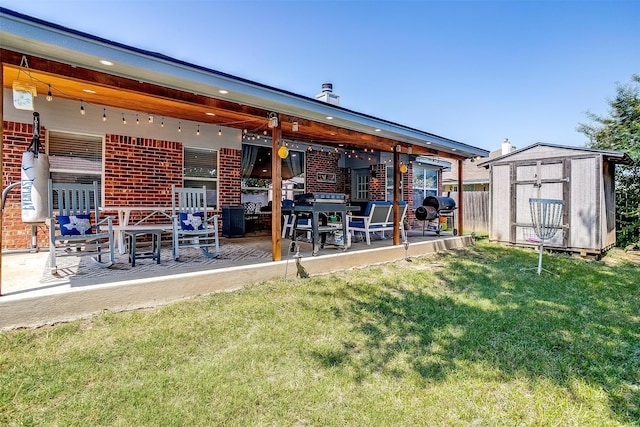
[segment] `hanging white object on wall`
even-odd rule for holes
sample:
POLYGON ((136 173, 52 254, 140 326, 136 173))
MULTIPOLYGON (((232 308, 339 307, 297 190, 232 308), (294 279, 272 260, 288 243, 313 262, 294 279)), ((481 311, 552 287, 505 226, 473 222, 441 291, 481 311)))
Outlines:
POLYGON ((34 103, 33 98, 37 95, 37 91, 35 86, 29 83, 22 82, 18 81, 13 81, 13 94, 14 108, 22 110, 34 110, 34 103))

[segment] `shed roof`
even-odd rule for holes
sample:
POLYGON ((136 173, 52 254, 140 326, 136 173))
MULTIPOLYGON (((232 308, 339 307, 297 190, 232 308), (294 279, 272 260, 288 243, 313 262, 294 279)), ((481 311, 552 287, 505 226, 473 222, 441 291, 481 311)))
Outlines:
POLYGON ((266 127, 269 114, 275 113, 285 124, 282 129, 283 138, 313 141, 330 145, 344 143, 348 146, 388 151, 400 151, 459 159, 488 155, 486 150, 434 134, 235 76, 153 52, 129 46, 22 14, 0 7, 0 34, 4 71, 3 87, 10 87, 19 71, 22 55, 29 55, 29 72, 33 77, 39 92, 47 92, 47 85, 53 82, 66 90, 61 96, 119 108, 129 108, 135 104, 141 111, 152 110, 156 114, 213 124, 241 128, 251 121, 266 127), (99 89, 100 96, 93 96, 82 91, 87 85, 99 89), (298 121, 300 125, 296 132, 291 128, 292 120, 298 121), (114 65, 102 65, 100 59, 108 59, 114 65), (215 116, 205 117, 205 111, 215 111, 215 116))
POLYGON ((490 158, 478 164, 477 166, 487 168, 493 164, 497 163, 523 159, 527 157, 534 158, 539 158, 541 154, 546 157, 561 157, 576 156, 588 154, 594 154, 601 155, 608 162, 622 164, 630 164, 631 160, 630 156, 623 152, 608 150, 601 150, 583 147, 567 146, 539 142, 534 144, 494 158, 490 158))

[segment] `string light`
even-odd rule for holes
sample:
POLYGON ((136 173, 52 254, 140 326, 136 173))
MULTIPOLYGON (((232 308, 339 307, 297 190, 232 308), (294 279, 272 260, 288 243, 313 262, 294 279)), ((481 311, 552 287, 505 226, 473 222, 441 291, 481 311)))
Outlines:
MULTIPOLYGON (((242 120, 242 121, 219 123, 218 135, 222 137, 222 126, 235 125, 252 122, 262 121, 259 119, 254 119, 252 120, 242 120)), ((249 130, 244 126, 241 131, 243 135, 243 139, 252 140, 259 140, 258 131, 257 129, 251 132, 254 134, 249 134, 249 130)), ((41 81, 42 84, 46 84, 48 89, 46 98, 49 102, 53 100, 52 92, 54 89, 64 94, 64 92, 54 87, 51 83, 43 82, 41 81)), ((80 115, 86 115, 85 101, 82 99, 76 98, 74 99, 80 102, 80 115)), ((147 115, 148 123, 153 124, 154 122, 154 115, 150 111, 147 115)), ((102 121, 106 123, 107 119, 106 108, 103 107, 102 121)), ((121 111, 123 125, 127 125, 127 120, 124 112, 121 111)), ((196 135, 200 136, 200 123, 196 123, 196 135)), ((267 130, 263 130, 264 137, 264 141, 268 141, 269 139, 267 130)), ((140 113, 136 113, 136 125, 140 125, 140 113)), ((164 118, 163 116, 159 127, 164 128, 164 118)), ((182 132, 181 122, 180 120, 178 127, 178 132, 182 132)), ((93 106, 89 102, 89 107, 93 106)))

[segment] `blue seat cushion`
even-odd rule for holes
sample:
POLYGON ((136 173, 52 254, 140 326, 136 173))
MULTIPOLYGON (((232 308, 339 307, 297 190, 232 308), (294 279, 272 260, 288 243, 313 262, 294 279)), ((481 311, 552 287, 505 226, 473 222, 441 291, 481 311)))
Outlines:
POLYGON ((352 227, 359 227, 364 228, 365 224, 365 222, 363 218, 356 218, 349 221, 349 226, 352 227))
POLYGON ((93 230, 91 224, 91 218, 89 213, 84 215, 75 215, 65 216, 61 215, 56 218, 60 226, 61 234, 64 235, 82 235, 93 234, 93 230))
POLYGON ((187 231, 203 230, 207 227, 204 222, 204 212, 186 213, 182 213, 182 211, 179 215, 181 229, 187 231))

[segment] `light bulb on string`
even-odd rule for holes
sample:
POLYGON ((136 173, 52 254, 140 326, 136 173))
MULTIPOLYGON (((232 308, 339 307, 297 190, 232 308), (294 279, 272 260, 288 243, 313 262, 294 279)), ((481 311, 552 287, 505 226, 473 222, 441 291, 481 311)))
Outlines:
POLYGON ((181 122, 179 122, 178 131, 179 132, 181 132, 181 122))
POLYGON ((103 108, 103 112, 102 121, 105 122, 106 122, 107 118, 106 113, 106 108, 103 108))
POLYGON ((50 102, 51 102, 53 98, 52 95, 51 88, 51 84, 48 84, 48 92, 46 98, 47 101, 50 102))
POLYGON ((218 133, 218 136, 221 136, 222 135, 222 131, 220 127, 218 133))
POLYGON ((161 123, 161 128, 165 127, 164 126, 164 118, 162 118, 161 123))
POLYGON ((122 121, 125 126, 127 123, 123 112, 122 115, 122 121))
POLYGON ((81 102, 80 109, 80 113, 81 115, 85 115, 86 112, 84 106, 83 107, 83 102, 81 99, 80 104, 81 102))
POLYGON ((199 136, 200 134, 200 130, 199 125, 198 123, 196 135, 199 136))
POLYGON ((148 116, 148 123, 151 124, 153 123, 154 119, 152 115, 150 113, 148 116))
POLYGON ((139 125, 139 116, 140 115, 136 114, 136 125, 139 125))

